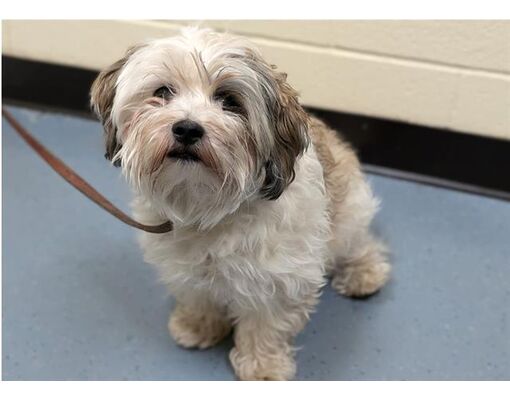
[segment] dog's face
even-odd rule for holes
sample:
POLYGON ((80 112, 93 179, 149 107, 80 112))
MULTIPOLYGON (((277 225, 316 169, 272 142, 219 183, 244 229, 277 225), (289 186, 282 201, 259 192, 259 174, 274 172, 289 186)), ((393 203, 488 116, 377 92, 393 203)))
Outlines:
POLYGON ((285 75, 277 72, 261 58, 257 50, 244 40, 211 31, 191 28, 186 30, 180 36, 153 41, 131 48, 123 58, 102 72, 94 82, 91 93, 91 101, 105 128, 106 157, 120 165, 133 188, 149 200, 172 220, 186 224, 197 224, 203 227, 214 225, 226 215, 235 211, 241 203, 255 196, 271 200, 277 199, 293 179, 295 161, 308 145, 308 117, 299 104, 296 93, 285 81, 285 75))

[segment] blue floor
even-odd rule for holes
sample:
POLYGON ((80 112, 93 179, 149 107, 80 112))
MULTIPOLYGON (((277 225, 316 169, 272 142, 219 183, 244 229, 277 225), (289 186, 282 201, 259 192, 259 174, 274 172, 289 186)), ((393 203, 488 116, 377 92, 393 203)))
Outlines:
MULTIPOLYGON (((195 351, 180 349, 168 336, 166 325, 172 302, 151 267, 145 264, 135 241, 135 231, 110 217, 58 177, 3 123, 3 380, 232 380, 234 376, 227 360, 231 339, 211 350, 195 351)), ((328 288, 324 291, 320 305, 304 332, 296 339, 299 346, 297 380, 510 380, 510 203, 371 175, 372 186, 382 201, 382 209, 375 223, 376 230, 389 244, 393 254, 394 273, 392 281, 381 293, 365 301, 355 301, 338 296, 328 288)), ((115 168, 109 166, 103 157, 101 126, 96 122, 68 116, 10 107, 16 117, 40 139, 116 204, 127 210, 129 192, 115 168)))

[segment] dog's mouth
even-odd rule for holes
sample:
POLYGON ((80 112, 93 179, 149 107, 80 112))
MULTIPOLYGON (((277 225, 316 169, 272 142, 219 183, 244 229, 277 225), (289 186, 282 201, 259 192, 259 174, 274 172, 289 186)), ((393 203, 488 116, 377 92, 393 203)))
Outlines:
POLYGON ((189 150, 183 149, 174 149, 169 152, 168 151, 167 157, 174 159, 183 161, 188 162, 200 162, 201 160, 197 154, 189 150))

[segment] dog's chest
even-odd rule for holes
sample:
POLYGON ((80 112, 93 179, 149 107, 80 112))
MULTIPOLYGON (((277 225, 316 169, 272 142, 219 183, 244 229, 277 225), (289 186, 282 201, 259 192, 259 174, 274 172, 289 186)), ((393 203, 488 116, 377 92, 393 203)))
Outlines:
POLYGON ((282 263, 274 261, 282 256, 279 243, 276 239, 276 232, 258 232, 257 224, 244 222, 235 227, 229 227, 220 231, 204 233, 185 231, 177 231, 165 237, 145 234, 142 243, 146 261, 157 266, 160 271, 162 279, 167 283, 174 294, 184 291, 204 291, 221 302, 226 302, 243 297, 265 297, 274 290, 275 275, 281 272, 282 263))
MULTIPOLYGON (((306 282, 320 280, 323 274, 322 261, 325 249, 325 241, 318 229, 312 222, 300 217, 300 224, 287 225, 270 214, 260 215, 255 218, 248 216, 237 216, 235 222, 216 230, 204 233, 190 230, 177 230, 170 234, 161 236, 145 234, 142 243, 146 261, 157 266, 164 282, 168 284, 172 293, 177 294, 186 291, 203 291, 222 302, 239 301, 264 301, 274 295, 279 285, 291 281, 300 286, 306 282)), ((328 221, 322 220, 319 225, 324 225, 328 221)))
POLYGON ((277 232, 271 232, 271 229, 260 229, 257 224, 248 219, 244 221, 239 221, 235 224, 208 232, 198 232, 191 229, 176 230, 170 234, 157 237, 153 235, 146 235, 142 243, 147 257, 154 261, 181 266, 191 266, 208 271, 222 265, 229 266, 238 265, 245 260, 249 262, 264 263, 265 260, 276 252, 278 245, 276 240, 277 232))

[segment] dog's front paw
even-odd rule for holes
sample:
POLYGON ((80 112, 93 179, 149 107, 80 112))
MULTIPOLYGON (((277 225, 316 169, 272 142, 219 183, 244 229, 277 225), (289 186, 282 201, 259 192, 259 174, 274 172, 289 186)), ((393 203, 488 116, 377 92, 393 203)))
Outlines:
POLYGON ((186 348, 197 348, 204 349, 215 345, 228 335, 231 329, 231 324, 224 318, 215 312, 201 313, 194 312, 193 309, 178 305, 171 315, 169 321, 168 326, 170 334, 178 344, 186 348))
POLYGON ((230 351, 230 361, 238 378, 242 380, 288 380, 294 377, 296 370, 295 361, 290 353, 283 351, 277 354, 244 354, 235 347, 230 351))
POLYGON ((336 272, 332 280, 332 287, 337 290, 340 294, 351 297, 366 297, 376 292, 387 282, 391 268, 387 262, 371 263, 363 263, 361 262, 348 265, 336 272))

